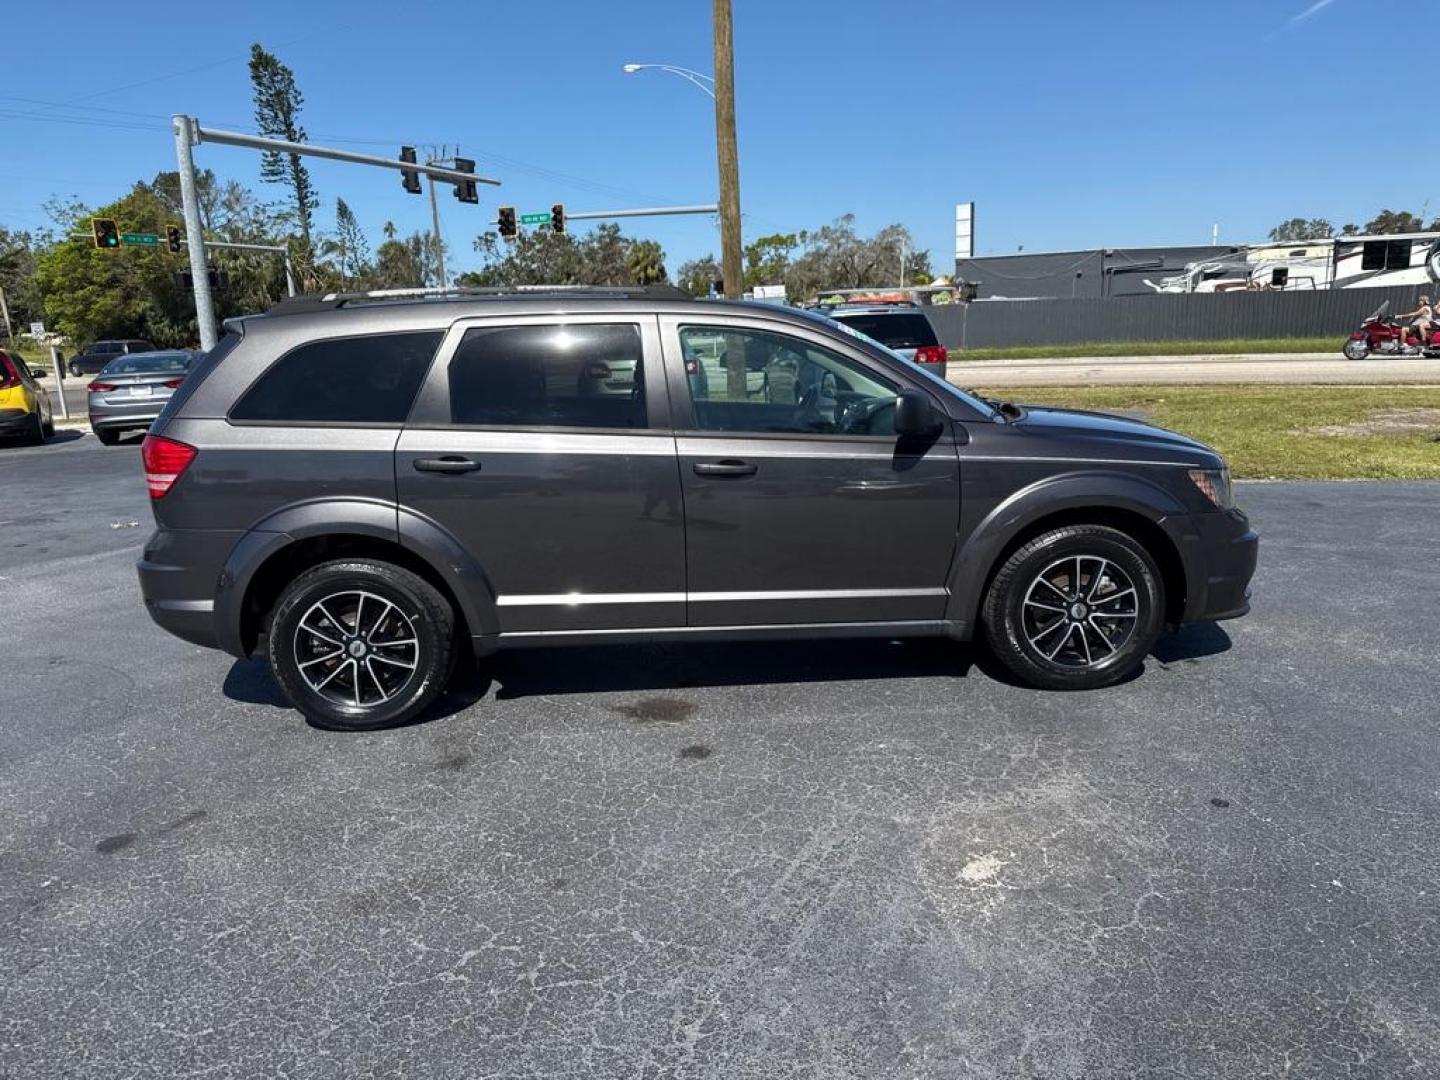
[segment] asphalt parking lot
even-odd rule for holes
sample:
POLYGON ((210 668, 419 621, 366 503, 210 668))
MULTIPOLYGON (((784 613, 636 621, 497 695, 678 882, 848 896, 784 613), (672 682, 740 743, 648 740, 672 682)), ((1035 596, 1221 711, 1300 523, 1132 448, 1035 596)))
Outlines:
POLYGON ((936 643, 819 643, 532 651, 505 656, 450 697, 438 719, 359 737, 318 732, 285 708, 263 666, 187 646, 145 619, 131 568, 150 523, 134 439, 110 450, 74 434, 45 448, 0 448, 0 599, 7 617, 0 680, 0 1077, 1003 1077, 1084 1078, 1428 1077, 1440 1074, 1440 679, 1436 679, 1440 484, 1243 484, 1239 493, 1264 535, 1252 617, 1167 638, 1138 678, 1110 690, 1061 696, 1000 682, 980 653, 936 643))

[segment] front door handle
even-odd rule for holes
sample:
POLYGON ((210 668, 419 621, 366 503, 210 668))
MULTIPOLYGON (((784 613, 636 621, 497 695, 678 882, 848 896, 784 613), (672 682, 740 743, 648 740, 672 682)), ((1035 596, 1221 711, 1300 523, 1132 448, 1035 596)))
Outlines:
POLYGON ((755 475, 759 469, 756 465, 733 459, 726 459, 713 463, 697 463, 693 465, 693 471, 699 476, 730 477, 746 477, 755 475))
POLYGON ((459 474, 477 471, 481 469, 481 463, 469 458, 453 455, 448 455, 440 458, 418 458, 413 460, 412 465, 416 472, 426 472, 446 474, 459 474))

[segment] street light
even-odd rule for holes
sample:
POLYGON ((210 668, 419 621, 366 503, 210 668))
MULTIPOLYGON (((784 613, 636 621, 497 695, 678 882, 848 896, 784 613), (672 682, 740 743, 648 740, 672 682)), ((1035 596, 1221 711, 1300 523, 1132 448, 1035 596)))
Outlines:
POLYGON ((646 69, 654 69, 664 71, 676 75, 689 81, 713 100, 715 96, 712 77, 688 68, 665 64, 653 64, 625 63, 622 70, 627 74, 633 74, 646 69))

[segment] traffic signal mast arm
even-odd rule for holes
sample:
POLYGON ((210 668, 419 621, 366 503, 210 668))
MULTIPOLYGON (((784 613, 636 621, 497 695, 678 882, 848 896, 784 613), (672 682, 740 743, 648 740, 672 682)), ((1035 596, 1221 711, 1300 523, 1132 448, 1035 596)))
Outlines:
POLYGON ((459 185, 485 184, 499 186, 501 181, 452 168, 388 158, 302 143, 295 143, 253 135, 203 127, 198 122, 190 121, 196 142, 237 146, 271 152, 314 157, 388 168, 404 173, 414 172, 459 185))

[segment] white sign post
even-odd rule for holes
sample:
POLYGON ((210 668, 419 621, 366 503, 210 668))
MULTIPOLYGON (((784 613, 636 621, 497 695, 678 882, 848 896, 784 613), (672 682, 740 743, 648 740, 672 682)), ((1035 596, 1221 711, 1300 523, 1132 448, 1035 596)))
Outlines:
POLYGON ((38 340, 42 338, 46 332, 44 322, 31 322, 29 328, 30 336, 38 340))

